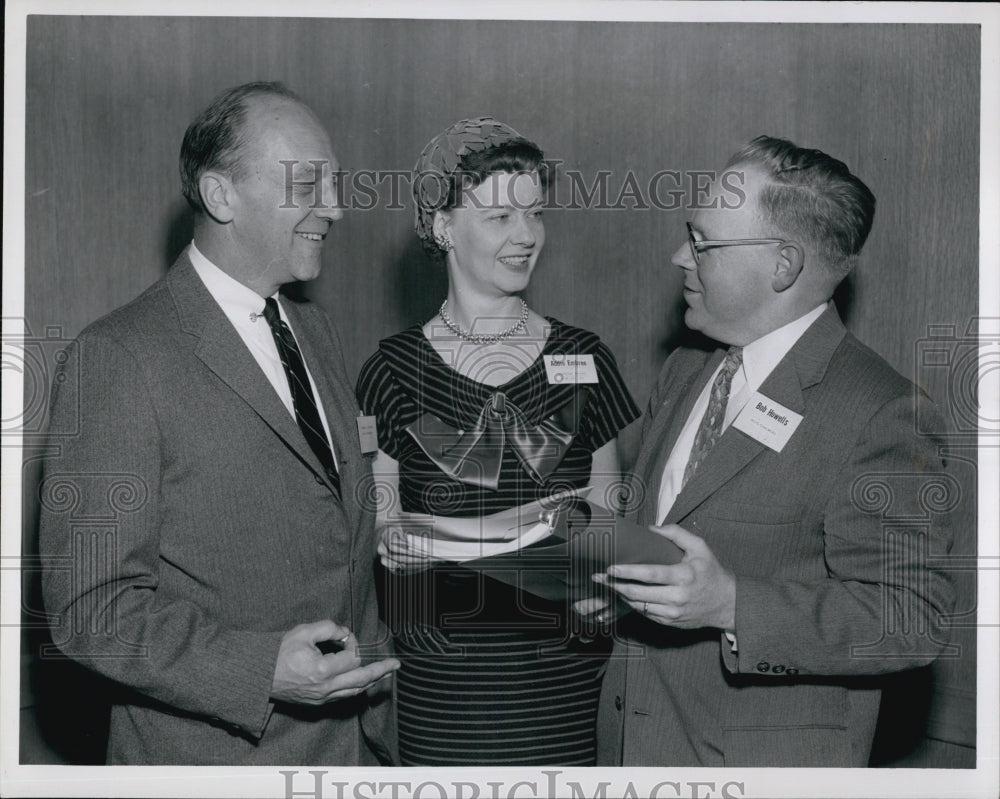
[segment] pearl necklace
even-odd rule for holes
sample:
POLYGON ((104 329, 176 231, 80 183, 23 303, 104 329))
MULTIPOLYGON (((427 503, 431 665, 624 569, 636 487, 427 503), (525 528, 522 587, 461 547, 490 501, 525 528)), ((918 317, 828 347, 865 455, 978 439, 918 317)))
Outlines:
POLYGON ((446 310, 448 302, 446 298, 439 310, 439 315, 446 326, 454 335, 467 342, 475 344, 495 344, 503 341, 525 329, 529 311, 528 306, 524 299, 521 299, 521 317, 514 325, 505 330, 495 334, 475 334, 462 330, 449 316, 446 310))

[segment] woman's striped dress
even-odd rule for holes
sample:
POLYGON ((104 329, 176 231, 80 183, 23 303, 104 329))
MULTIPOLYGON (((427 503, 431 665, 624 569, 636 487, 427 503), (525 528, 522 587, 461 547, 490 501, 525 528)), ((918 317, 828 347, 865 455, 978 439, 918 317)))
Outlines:
MULTIPOLYGON (((397 576, 380 569, 382 613, 394 636, 396 654, 403 665, 397 674, 400 751, 403 765, 593 765, 595 761, 595 722, 601 680, 612 643, 606 636, 576 636, 578 620, 563 603, 544 600, 455 565, 443 564, 412 576, 397 576)), ((451 516, 487 515, 536 500, 565 488, 588 485, 592 454, 639 415, 609 350, 592 333, 549 319, 552 328, 542 354, 593 354, 600 382, 585 394, 566 384, 549 384, 542 357, 532 362, 516 377, 499 388, 534 426, 572 402, 586 402, 579 414, 576 434, 559 465, 540 486, 526 473, 512 451, 504 451, 497 491, 460 482, 441 472, 404 429, 427 411, 458 430, 471 430, 483 408, 498 389, 453 371, 425 338, 419 325, 383 341, 362 370, 357 393, 363 411, 377 417, 380 448, 400 463, 400 503, 404 511, 451 516)))

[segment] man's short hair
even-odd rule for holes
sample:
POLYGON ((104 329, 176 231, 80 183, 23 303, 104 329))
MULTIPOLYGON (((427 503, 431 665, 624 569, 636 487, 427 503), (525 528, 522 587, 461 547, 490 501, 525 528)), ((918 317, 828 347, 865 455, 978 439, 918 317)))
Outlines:
POLYGON ((763 168, 767 181, 759 196, 759 206, 766 220, 774 225, 785 235, 802 237, 815 246, 826 266, 837 279, 843 278, 853 267, 871 229, 875 207, 875 197, 866 185, 849 171, 844 163, 818 150, 799 147, 787 140, 759 135, 731 157, 726 168, 742 165, 756 165, 763 168))
POLYGON ((218 96, 188 127, 183 140, 179 162, 183 194, 195 212, 204 212, 199 187, 200 176, 206 171, 211 170, 225 173, 234 181, 244 179, 247 169, 247 141, 245 123, 250 99, 267 96, 281 97, 300 102, 300 98, 280 82, 252 82, 229 89, 218 96))

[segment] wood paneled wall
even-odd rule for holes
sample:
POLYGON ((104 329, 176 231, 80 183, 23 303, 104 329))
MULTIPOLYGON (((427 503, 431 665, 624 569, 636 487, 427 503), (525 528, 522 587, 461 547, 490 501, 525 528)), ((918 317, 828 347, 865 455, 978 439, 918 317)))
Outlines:
MULTIPOLYGON (((837 295, 849 327, 905 375, 917 377, 940 404, 950 403, 946 370, 917 371, 916 347, 933 323, 965 327, 978 311, 979 31, 975 26, 636 23, 92 17, 33 16, 28 23, 26 136, 26 316, 33 332, 57 325, 67 336, 136 295, 161 276, 190 238, 191 220, 178 190, 177 155, 186 124, 223 88, 251 80, 282 80, 308 100, 328 128, 345 169, 408 170, 429 138, 458 118, 489 114, 507 122, 562 162, 558 191, 565 196, 571 170, 589 185, 604 169, 612 202, 631 172, 644 192, 657 170, 712 170, 743 142, 760 133, 782 136, 840 157, 868 183, 879 200, 875 226, 858 271, 837 295)), ((683 240, 686 210, 588 208, 547 210, 547 244, 527 299, 541 312, 596 331, 608 342, 641 406, 681 322, 678 272, 668 258, 683 240)), ((303 290, 331 313, 340 326, 352 375, 381 338, 431 315, 444 295, 444 276, 423 257, 412 230, 412 209, 389 209, 388 183, 382 183, 379 207, 347 213, 327 242, 322 276, 303 290)), ((959 674, 947 678, 964 690, 973 686, 968 647, 959 674)), ((974 522, 964 546, 974 552, 974 522)))

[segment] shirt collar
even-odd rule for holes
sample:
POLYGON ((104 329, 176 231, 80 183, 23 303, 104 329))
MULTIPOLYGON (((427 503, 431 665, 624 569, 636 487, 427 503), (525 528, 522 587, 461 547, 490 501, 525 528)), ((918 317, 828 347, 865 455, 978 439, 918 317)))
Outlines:
MULTIPOLYGON (((251 314, 261 315, 264 307, 264 298, 226 273, 213 263, 198 249, 192 240, 188 250, 188 256, 195 270, 212 296, 229 317, 250 320, 251 314)), ((273 297, 277 298, 277 292, 273 297)))
POLYGON ((823 303, 800 317, 744 346, 743 351, 743 366, 748 386, 752 391, 756 391, 777 365, 814 321, 826 310, 827 304, 823 303))

